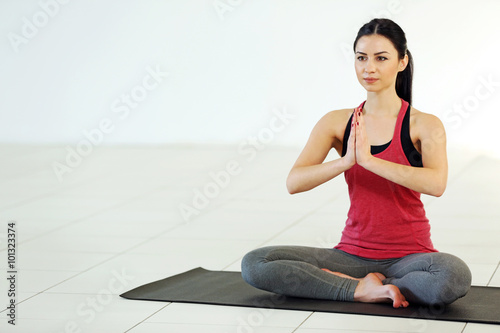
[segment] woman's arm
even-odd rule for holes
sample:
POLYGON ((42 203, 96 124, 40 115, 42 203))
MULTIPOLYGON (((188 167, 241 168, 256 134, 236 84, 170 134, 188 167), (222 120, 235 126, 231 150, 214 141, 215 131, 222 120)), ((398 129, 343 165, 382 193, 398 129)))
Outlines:
POLYGON ((407 166, 383 160, 375 157, 371 155, 364 125, 364 119, 362 113, 356 113, 356 160, 359 165, 376 174, 393 182, 411 189, 418 192, 438 197, 444 193, 447 182, 448 169, 446 149, 446 136, 443 124, 438 118, 432 115, 419 112, 413 128, 416 132, 417 137, 421 144, 421 151, 423 166, 422 168, 407 166))
POLYGON ((320 119, 313 129, 306 145, 293 166, 288 176, 286 183, 289 193, 292 194, 307 191, 332 179, 352 167, 355 163, 355 156, 354 149, 355 139, 354 130, 351 130, 351 134, 349 138, 347 152, 345 156, 329 162, 322 163, 335 143, 342 143, 337 139, 343 135, 347 120, 346 115, 350 115, 352 111, 342 110, 328 113, 320 119))

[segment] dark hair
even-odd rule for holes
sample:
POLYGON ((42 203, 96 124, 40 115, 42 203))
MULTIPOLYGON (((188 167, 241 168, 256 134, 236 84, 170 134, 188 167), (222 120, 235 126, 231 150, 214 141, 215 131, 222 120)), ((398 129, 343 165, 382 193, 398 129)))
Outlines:
POLYGON ((368 35, 380 35, 385 37, 391 41, 398 53, 400 60, 407 54, 408 56, 408 63, 405 69, 397 75, 395 88, 398 96, 410 104, 412 103, 412 89, 413 67, 413 61, 411 53, 407 48, 407 43, 404 31, 401 28, 398 24, 389 19, 376 18, 365 24, 359 30, 353 46, 354 51, 359 38, 368 35))

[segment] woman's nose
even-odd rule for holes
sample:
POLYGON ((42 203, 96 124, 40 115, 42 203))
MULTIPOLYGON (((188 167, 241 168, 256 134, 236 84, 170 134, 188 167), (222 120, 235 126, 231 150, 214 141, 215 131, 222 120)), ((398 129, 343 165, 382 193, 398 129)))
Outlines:
POLYGON ((371 73, 375 72, 376 68, 374 63, 372 62, 374 61, 369 60, 367 62, 366 60, 365 71, 367 73, 371 73))

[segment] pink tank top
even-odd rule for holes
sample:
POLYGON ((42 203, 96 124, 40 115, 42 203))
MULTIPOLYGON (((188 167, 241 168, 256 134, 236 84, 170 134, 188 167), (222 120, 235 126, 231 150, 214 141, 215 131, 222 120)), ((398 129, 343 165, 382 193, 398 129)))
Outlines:
MULTIPOLYGON (((340 242, 335 248, 357 256, 374 259, 398 258, 412 253, 437 252, 432 243, 430 236, 430 225, 420 198, 420 193, 385 179, 371 172, 356 164, 350 169, 345 172, 345 178, 348 185, 349 194, 351 203, 345 227, 340 242)), ((404 165, 411 166, 404 153, 401 142, 401 129, 405 113, 408 107, 408 103, 402 99, 402 105, 398 115, 392 141, 386 149, 374 156, 381 159, 404 165)))

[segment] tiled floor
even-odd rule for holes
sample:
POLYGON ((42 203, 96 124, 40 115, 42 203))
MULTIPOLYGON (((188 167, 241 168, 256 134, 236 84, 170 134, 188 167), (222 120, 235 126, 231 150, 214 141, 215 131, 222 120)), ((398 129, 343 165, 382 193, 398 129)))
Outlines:
MULTIPOLYGON (((75 164, 59 180, 53 168, 53 162, 65 163, 68 153, 65 147, 3 145, 0 149, 3 162, 0 166, 0 266, 6 273, 7 259, 7 221, 16 221, 18 246, 17 326, 8 325, 6 309, 0 316, 0 332, 253 332, 257 333, 390 332, 500 332, 500 326, 439 321, 291 311, 123 300, 119 294, 134 287, 200 266, 216 270, 238 270, 242 256, 251 249, 269 244, 295 244, 329 247, 338 241, 348 207, 345 181, 340 177, 309 192, 291 196, 286 192, 285 178, 300 150, 268 146, 252 159, 238 153, 236 146, 96 147, 80 161, 69 159, 75 164), (233 174, 223 173, 228 167, 233 174)), ((438 249, 457 254, 469 264, 473 272, 473 284, 500 287, 500 214, 497 209, 500 202, 500 161, 491 157, 450 150, 450 181, 447 191, 442 198, 423 197, 432 226, 434 243, 438 249)), ((0 278, 0 304, 7 304, 7 279, 0 278)))

